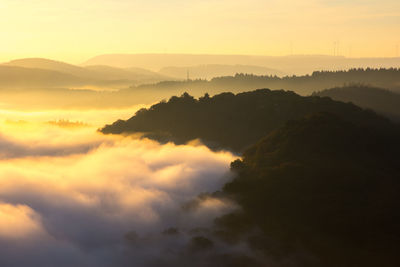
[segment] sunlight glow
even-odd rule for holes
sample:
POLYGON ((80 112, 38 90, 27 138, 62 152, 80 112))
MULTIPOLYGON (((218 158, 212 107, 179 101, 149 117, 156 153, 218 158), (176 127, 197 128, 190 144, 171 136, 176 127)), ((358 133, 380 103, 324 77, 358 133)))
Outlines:
POLYGON ((295 54, 332 54, 334 41, 340 41, 342 55, 348 55, 349 46, 353 48, 352 56, 359 57, 394 56, 395 46, 400 41, 398 35, 400 12, 400 2, 396 0, 341 1, 319 0, 299 1, 280 0, 200 1, 184 1, 178 0, 164 1, 154 0, 148 1, 74 0, 70 1, 52 0, 3 0, 0 4, 0 36, 3 41, 0 56, 1 62, 14 58, 39 56, 62 60, 73 63, 80 63, 95 55, 107 53, 194 53, 231 54, 286 55, 290 54, 290 43, 294 41, 293 46, 295 54))

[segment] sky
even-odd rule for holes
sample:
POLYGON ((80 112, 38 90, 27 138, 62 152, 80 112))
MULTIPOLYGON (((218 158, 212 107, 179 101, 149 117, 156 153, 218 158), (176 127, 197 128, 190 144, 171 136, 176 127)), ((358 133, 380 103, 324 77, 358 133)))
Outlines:
POLYGON ((178 53, 267 55, 278 56, 292 54, 321 54, 334 55, 334 41, 339 44, 338 55, 357 57, 391 57, 399 55, 395 46, 400 44, 400 1, 395 0, 220 0, 70 0, 0 0, 0 61, 26 57, 45 57, 77 64, 99 54, 118 53, 178 53))

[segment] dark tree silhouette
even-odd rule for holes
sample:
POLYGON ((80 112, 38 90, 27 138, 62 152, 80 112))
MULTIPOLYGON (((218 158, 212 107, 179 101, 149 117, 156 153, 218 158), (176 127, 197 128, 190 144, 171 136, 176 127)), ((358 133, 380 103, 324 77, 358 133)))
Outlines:
POLYGON ((220 237, 229 237, 231 242, 237 240, 247 240, 252 247, 276 256, 295 255, 297 266, 331 266, 398 266, 398 252, 400 236, 400 197, 398 193, 400 189, 400 161, 398 155, 400 148, 400 141, 397 135, 390 131, 384 132, 371 127, 360 126, 342 119, 334 115, 322 113, 296 121, 290 121, 283 127, 273 132, 245 152, 243 159, 232 162, 232 170, 238 174, 236 178, 225 186, 224 191, 233 197, 242 207, 242 211, 227 215, 217 220, 220 237))
POLYGON ((261 138, 289 120, 299 118, 317 112, 328 112, 339 115, 349 121, 362 125, 374 125, 381 129, 393 127, 389 120, 377 115, 373 112, 364 110, 354 105, 335 101, 329 98, 313 97, 302 97, 290 91, 273 91, 265 89, 238 94, 228 93, 218 94, 211 98, 207 95, 197 100, 186 93, 179 97, 174 96, 167 102, 161 102, 148 109, 143 109, 137 112, 133 117, 126 121, 119 120, 110 125, 105 126, 101 131, 107 134, 115 134, 143 132, 147 137, 162 141, 173 141, 180 144, 199 138, 210 147, 216 149, 223 148, 232 150, 236 152, 241 152, 247 147, 255 143, 261 138))
POLYGON ((346 102, 351 102, 361 107, 365 108, 369 108, 394 120, 399 121, 400 119, 400 94, 392 92, 388 90, 384 89, 354 84, 349 86, 343 87, 338 87, 317 92, 313 93, 313 96, 330 97, 335 100, 346 102))

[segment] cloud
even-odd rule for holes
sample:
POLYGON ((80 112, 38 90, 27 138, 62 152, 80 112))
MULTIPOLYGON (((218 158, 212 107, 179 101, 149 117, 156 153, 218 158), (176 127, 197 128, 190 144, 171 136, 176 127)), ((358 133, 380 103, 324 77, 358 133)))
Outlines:
POLYGON ((182 253, 187 253, 187 247, 193 237, 193 229, 202 229, 211 225, 214 218, 232 209, 234 205, 228 201, 208 195, 198 198, 201 193, 218 191, 230 178, 229 163, 236 157, 226 152, 215 153, 203 146, 178 146, 171 144, 162 145, 146 139, 120 138, 99 135, 91 128, 72 130, 49 125, 40 133, 28 135, 25 139, 16 133, 17 138, 0 135, 0 247, 0 266, 148 266, 160 259, 169 262, 182 258, 182 253), (193 209, 185 209, 185 204, 196 201, 193 209))
POLYGON ((0 135, 0 159, 7 159, 27 157, 43 157, 47 156, 51 157, 56 156, 65 156, 77 154, 87 153, 91 150, 101 145, 101 143, 97 142, 79 144, 69 145, 61 145, 57 146, 49 145, 39 145, 21 144, 5 137, 0 135))
POLYGON ((12 240, 17 239, 29 238, 33 235, 40 234, 42 233, 42 228, 40 220, 38 215, 32 209, 27 206, 23 205, 12 205, 0 203, 0 239, 12 240))

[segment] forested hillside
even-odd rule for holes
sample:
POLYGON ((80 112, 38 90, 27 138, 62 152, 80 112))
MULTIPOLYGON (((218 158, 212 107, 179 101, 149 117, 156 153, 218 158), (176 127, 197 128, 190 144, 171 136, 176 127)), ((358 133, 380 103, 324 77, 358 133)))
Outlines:
POLYGON ((330 97, 335 100, 346 102, 351 102, 361 107, 371 109, 379 113, 387 116, 395 120, 400 120, 400 94, 392 92, 388 90, 379 88, 365 86, 359 85, 355 85, 351 86, 343 87, 338 87, 317 92, 313 93, 313 96, 330 97))
POLYGON ((234 243, 245 239, 253 248, 278 258, 291 259, 293 266, 362 266, 366 267, 387 266, 398 266, 398 241, 400 237, 400 198, 398 193, 400 189, 400 162, 398 156, 400 142, 397 135, 390 131, 377 132, 374 127, 364 127, 344 120, 332 114, 320 113, 295 121, 288 122, 285 126, 271 133, 244 153, 243 159, 232 163, 232 169, 238 176, 226 185, 224 191, 235 199, 243 209, 218 219, 219 235, 226 240, 234 243))
POLYGON ((359 125, 373 125, 382 130, 393 127, 388 120, 370 111, 364 110, 354 105, 336 101, 329 98, 313 97, 303 97, 289 91, 273 91, 265 89, 236 94, 230 93, 224 93, 210 97, 206 95, 198 99, 194 98, 186 93, 179 97, 171 97, 168 102, 164 101, 154 105, 150 108, 138 111, 135 115, 126 121, 120 120, 104 127, 101 131, 107 134, 116 134, 143 133, 148 137, 161 141, 173 141, 180 144, 199 138, 212 148, 223 148, 241 152, 247 147, 253 144, 272 131, 283 125, 289 120, 297 119, 316 112, 330 112, 359 125))

